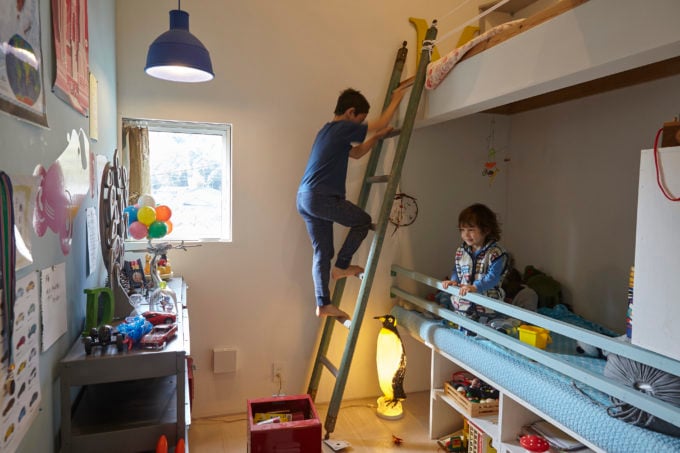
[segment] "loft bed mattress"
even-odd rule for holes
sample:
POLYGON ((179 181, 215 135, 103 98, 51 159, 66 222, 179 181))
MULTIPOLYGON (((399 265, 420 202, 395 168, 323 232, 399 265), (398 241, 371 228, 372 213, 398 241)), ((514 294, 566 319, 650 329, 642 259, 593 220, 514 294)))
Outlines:
MULTIPOLYGON (((470 337, 436 319, 429 318, 417 311, 411 311, 396 305, 391 312, 396 318, 399 327, 408 331, 411 336, 449 355, 500 386, 590 442, 608 452, 656 451, 663 452, 680 451, 680 439, 635 426, 609 416, 605 410, 610 403, 607 395, 582 383, 577 384, 570 378, 482 337, 470 337)), ((565 360, 577 360, 579 365, 592 370, 603 370, 605 361, 601 359, 573 356, 565 360)), ((569 356, 564 341, 574 341, 563 336, 563 339, 553 338, 553 347, 561 351, 562 356, 569 356)))

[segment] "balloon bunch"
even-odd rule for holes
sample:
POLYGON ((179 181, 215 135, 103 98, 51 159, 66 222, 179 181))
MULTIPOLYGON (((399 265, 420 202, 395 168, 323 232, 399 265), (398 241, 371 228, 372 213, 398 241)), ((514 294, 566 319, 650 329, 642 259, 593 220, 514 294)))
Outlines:
POLYGON ((139 197, 137 204, 125 207, 124 212, 128 214, 128 233, 135 239, 140 240, 145 238, 152 239, 156 239, 161 238, 171 233, 173 226, 170 220, 172 213, 171 209, 165 205, 157 205, 152 196, 146 194, 139 197))

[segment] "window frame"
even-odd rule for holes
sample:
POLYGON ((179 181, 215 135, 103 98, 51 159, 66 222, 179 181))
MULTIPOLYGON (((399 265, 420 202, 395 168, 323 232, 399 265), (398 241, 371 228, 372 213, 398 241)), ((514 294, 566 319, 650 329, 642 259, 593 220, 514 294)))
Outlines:
MULTIPOLYGON (((145 119, 122 118, 123 129, 127 126, 142 126, 148 128, 148 133, 157 132, 206 135, 216 135, 221 136, 224 153, 222 164, 221 210, 223 217, 220 223, 220 237, 204 237, 174 238, 168 239, 168 242, 232 242, 233 209, 232 158, 232 149, 233 145, 232 132, 232 123, 216 123, 188 121, 145 119)), ((149 158, 152 151, 149 143, 149 158)), ((128 164, 128 171, 133 171, 128 164)))

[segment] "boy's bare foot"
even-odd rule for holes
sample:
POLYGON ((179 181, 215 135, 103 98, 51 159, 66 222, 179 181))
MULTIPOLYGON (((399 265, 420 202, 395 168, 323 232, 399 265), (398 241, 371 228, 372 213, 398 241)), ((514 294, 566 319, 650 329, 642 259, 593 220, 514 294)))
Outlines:
POLYGON ((316 309, 316 313, 317 317, 321 317, 325 316, 336 317, 339 322, 343 324, 347 322, 351 322, 351 319, 349 315, 334 305, 328 304, 329 305, 317 306, 316 309))
POLYGON ((350 276, 357 276, 365 271, 362 267, 354 265, 350 265, 347 269, 342 269, 334 266, 331 271, 331 277, 335 280, 343 278, 350 276))

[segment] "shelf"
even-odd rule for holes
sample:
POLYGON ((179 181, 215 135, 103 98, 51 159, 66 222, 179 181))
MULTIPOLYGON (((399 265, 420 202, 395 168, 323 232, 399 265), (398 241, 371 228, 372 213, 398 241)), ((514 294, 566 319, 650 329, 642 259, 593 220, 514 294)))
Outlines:
POLYGON ((187 351, 189 346, 188 313, 185 302, 186 287, 181 280, 174 279, 175 290, 178 296, 178 335, 159 350, 134 349, 118 352, 114 346, 94 349, 91 355, 86 355, 79 337, 59 364, 61 387, 61 451, 65 453, 87 451, 110 452, 131 451, 147 451, 153 449, 161 435, 165 435, 170 445, 174 446, 179 438, 186 438, 191 418, 188 396, 188 384, 187 351), (78 395, 72 400, 75 389, 78 395))
POLYGON ((176 377, 170 377, 91 385, 85 387, 73 408, 71 423, 71 448, 75 451, 102 451, 102 445, 106 445, 105 450, 132 451, 144 450, 155 443, 162 433, 171 439, 176 437, 177 415, 177 392, 176 377))
POLYGON ((466 418, 491 437, 495 439, 499 439, 499 434, 498 415, 481 417, 470 417, 465 414, 465 409, 461 406, 442 389, 437 389, 435 393, 437 397, 444 401, 458 412, 465 418, 466 418))

